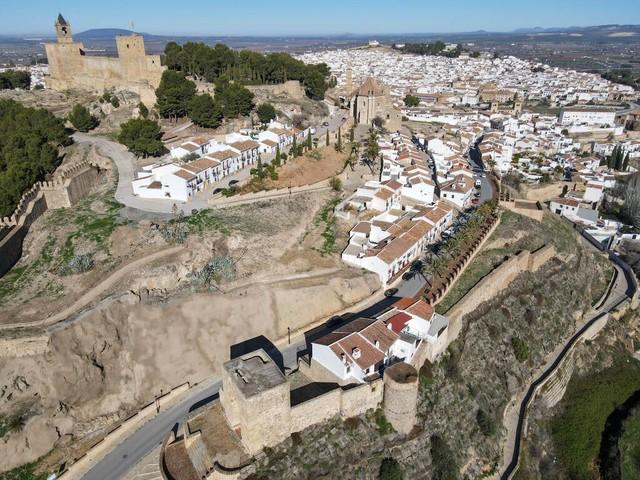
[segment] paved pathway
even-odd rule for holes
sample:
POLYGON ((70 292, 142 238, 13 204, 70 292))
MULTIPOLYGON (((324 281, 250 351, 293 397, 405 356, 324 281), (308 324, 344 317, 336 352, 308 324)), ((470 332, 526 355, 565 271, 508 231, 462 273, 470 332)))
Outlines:
POLYGON ((0 330, 3 330, 15 328, 38 327, 51 325, 66 319, 97 299, 129 274, 140 270, 143 266, 170 255, 176 255, 183 251, 183 246, 178 246, 159 251, 138 259, 124 265, 110 275, 105 279, 87 291, 71 305, 58 313, 44 319, 32 322, 25 322, 21 323, 0 325, 0 330))
POLYGON ((548 359, 545 365, 539 368, 535 374, 535 379, 530 385, 526 392, 520 393, 506 408, 503 421, 507 432, 503 449, 503 462, 500 472, 500 480, 509 480, 517 470, 519 459, 520 449, 528 407, 533 399, 538 386, 544 382, 558 367, 564 358, 579 340, 584 332, 597 320, 620 304, 627 297, 626 293, 629 286, 623 270, 614 264, 618 274, 614 283, 603 305, 587 314, 580 324, 572 337, 564 343, 558 346, 548 359))

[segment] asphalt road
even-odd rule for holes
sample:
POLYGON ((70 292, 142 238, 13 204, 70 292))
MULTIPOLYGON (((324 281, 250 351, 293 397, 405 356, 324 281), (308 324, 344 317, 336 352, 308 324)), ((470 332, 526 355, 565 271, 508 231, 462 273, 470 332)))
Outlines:
MULTIPOLYGON (((480 192, 481 194, 479 198, 481 203, 489 201, 493 198, 493 185, 486 173, 482 173, 483 177, 480 178, 481 182, 481 187, 480 192)), ((480 152, 477 147, 469 149, 469 162, 473 170, 474 169, 479 169, 484 171, 485 167, 484 163, 482 161, 480 152)))
MULTIPOLYGON (((181 400, 175 405, 160 413, 127 438, 115 449, 108 454, 83 477, 84 480, 117 480, 121 478, 142 459, 161 443, 175 426, 183 421, 188 413, 212 401, 216 398, 221 385, 220 379, 208 379, 188 392, 188 396, 181 400)), ((380 314, 399 298, 393 297, 384 299, 364 310, 354 313, 348 313, 331 322, 306 332, 304 336, 294 338, 292 343, 281 350, 277 350, 274 346, 267 351, 278 364, 282 359, 282 365, 285 369, 297 367, 297 356, 306 352, 307 345, 314 339, 320 337, 339 326, 349 322, 361 316, 370 317, 380 314)))
MULTIPOLYGON (((91 469, 83 478, 87 480, 117 480, 121 478, 143 458, 151 452, 156 446, 160 445, 169 433, 176 425, 181 423, 189 412, 209 403, 217 397, 221 384, 220 379, 210 379, 188 391, 188 396, 166 410, 161 412, 132 434, 91 469)), ((285 367, 292 368, 297 365, 297 352, 305 349, 305 338, 301 338, 285 348, 281 352, 285 367)))

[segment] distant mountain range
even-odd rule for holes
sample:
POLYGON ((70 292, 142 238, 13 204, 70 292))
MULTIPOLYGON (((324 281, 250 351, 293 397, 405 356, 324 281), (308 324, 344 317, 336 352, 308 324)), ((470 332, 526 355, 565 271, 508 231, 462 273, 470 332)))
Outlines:
MULTIPOLYGON (((543 27, 521 28, 508 32, 492 32, 484 30, 469 32, 434 33, 380 34, 355 34, 351 33, 328 35, 313 35, 305 36, 295 35, 279 37, 300 38, 308 37, 321 38, 370 38, 374 36, 378 38, 406 36, 411 37, 417 36, 434 37, 500 35, 521 35, 578 34, 586 36, 613 37, 620 35, 640 35, 640 25, 624 25, 614 24, 612 25, 604 25, 581 27, 543 27)), ((200 35, 170 35, 135 32, 125 29, 111 28, 89 29, 74 36, 80 40, 98 40, 111 39, 117 35, 129 35, 133 33, 138 33, 146 38, 159 40, 174 38, 179 39, 196 38, 200 39, 211 38, 267 38, 272 36, 221 36, 211 37, 200 35)))

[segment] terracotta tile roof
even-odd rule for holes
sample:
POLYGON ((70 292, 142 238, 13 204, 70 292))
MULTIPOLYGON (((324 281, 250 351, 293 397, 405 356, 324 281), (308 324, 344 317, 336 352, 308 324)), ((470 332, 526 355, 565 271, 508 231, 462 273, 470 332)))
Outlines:
POLYGON ((360 222, 350 231, 357 233, 362 233, 366 234, 370 233, 371 229, 371 225, 372 226, 370 222, 360 222))
POLYGON ((278 146, 278 143, 273 141, 274 140, 265 139, 267 140, 262 140, 261 143, 267 145, 271 147, 275 147, 278 146))
POLYGON ((385 188, 378 190, 374 196, 381 199, 386 200, 393 196, 394 192, 391 191, 385 188))
POLYGON ((333 331, 313 341, 315 343, 328 346, 353 333, 362 330, 375 321, 375 319, 361 317, 333 330, 333 331))
POLYGON ((411 316, 404 312, 399 312, 394 315, 386 320, 387 325, 390 325, 391 329, 394 333, 399 334, 405 327, 408 321, 411 320, 411 316))
POLYGON ((229 146, 238 150, 242 152, 258 148, 259 146, 260 145, 256 142, 252 140, 243 140, 245 141, 241 141, 229 144, 229 146))
POLYGON ((208 156, 210 156, 218 160, 222 161, 231 158, 237 157, 239 155, 235 152, 227 149, 227 150, 216 151, 209 154, 208 156))
POLYGON ((199 173, 208 169, 208 168, 212 168, 218 165, 220 163, 217 161, 212 159, 208 159, 205 157, 203 157, 182 167, 183 169, 193 173, 199 173))
POLYGON ((174 175, 186 180, 191 180, 195 178, 195 174, 183 169, 181 169, 175 172, 174 171, 174 175))
POLYGON ((433 317, 434 311, 433 307, 424 301, 425 300, 420 299, 408 308, 406 311, 411 314, 415 316, 419 317, 428 321, 433 317))

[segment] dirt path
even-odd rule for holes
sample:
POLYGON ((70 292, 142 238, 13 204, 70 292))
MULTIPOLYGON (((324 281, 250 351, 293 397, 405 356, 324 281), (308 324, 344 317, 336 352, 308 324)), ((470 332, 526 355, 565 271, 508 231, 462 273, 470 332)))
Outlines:
POLYGON ((61 321, 69 317, 97 299, 128 275, 146 265, 164 257, 177 254, 184 250, 182 246, 177 246, 154 253, 138 259, 121 267, 100 283, 90 289, 81 296, 71 305, 58 313, 54 315, 38 321, 0 325, 0 330, 7 330, 16 328, 39 327, 47 326, 61 321))

